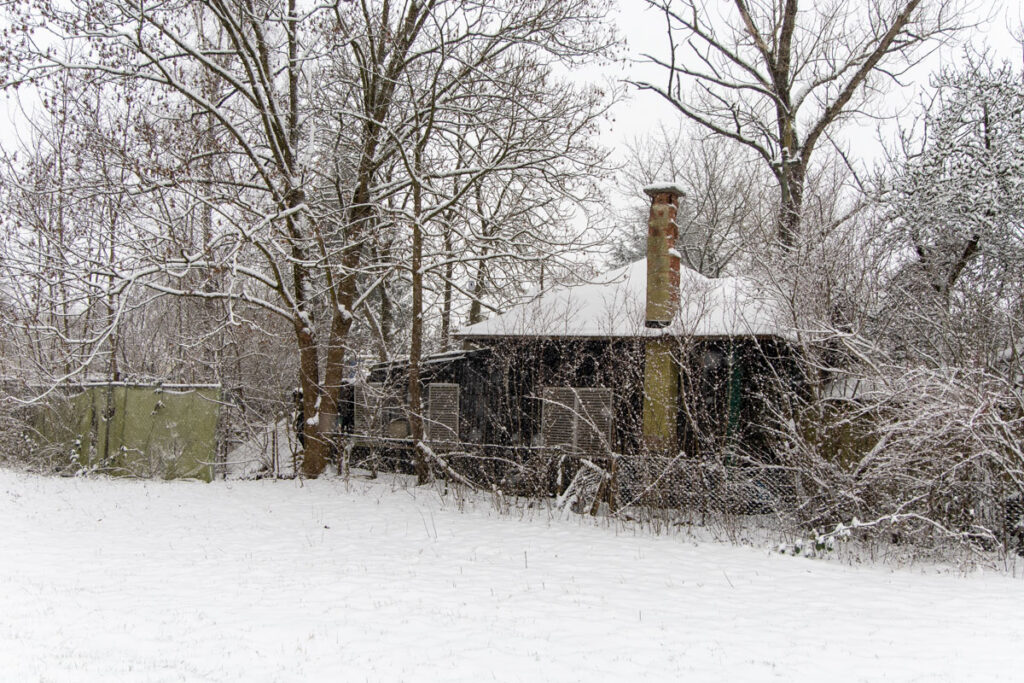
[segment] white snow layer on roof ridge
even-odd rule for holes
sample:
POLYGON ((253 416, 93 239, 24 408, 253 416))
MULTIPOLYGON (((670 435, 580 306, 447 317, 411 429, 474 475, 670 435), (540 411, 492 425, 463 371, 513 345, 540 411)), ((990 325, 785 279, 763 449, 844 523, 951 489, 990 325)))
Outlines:
POLYGON ((669 335, 719 337, 742 336, 787 336, 782 325, 782 307, 776 299, 759 291, 755 281, 734 277, 710 279, 688 268, 681 268, 680 277, 681 300, 679 313, 667 329, 648 329, 645 325, 647 261, 643 259, 612 271, 587 284, 552 288, 531 301, 513 307, 506 312, 479 323, 462 328, 456 335, 469 338, 516 336, 539 337, 625 337, 669 335))
POLYGON ((673 181, 657 181, 648 185, 643 188, 644 192, 650 195, 665 192, 673 193, 679 195, 685 195, 685 192, 680 184, 673 181))

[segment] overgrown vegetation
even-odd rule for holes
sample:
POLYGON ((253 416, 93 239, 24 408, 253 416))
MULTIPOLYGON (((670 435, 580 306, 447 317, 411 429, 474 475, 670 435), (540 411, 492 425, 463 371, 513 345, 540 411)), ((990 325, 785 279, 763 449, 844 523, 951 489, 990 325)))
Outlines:
MULTIPOLYGON (((1024 480, 1024 81, 1021 69, 968 48, 961 64, 933 75, 924 106, 871 178, 834 135, 936 45, 964 34, 962 6, 955 0, 888 0, 798 8, 797 0, 716 4, 693 0, 646 0, 666 20, 666 55, 645 58, 660 77, 633 81, 681 114, 679 130, 639 137, 623 168, 621 194, 637 198, 640 186, 672 175, 684 189, 678 249, 685 265, 712 277, 744 274, 783 307, 788 366, 760 363, 742 415, 730 397, 736 359, 726 341, 715 356, 683 339, 679 346, 686 432, 675 455, 644 453, 635 408, 640 380, 627 358, 565 358, 565 373, 593 365, 592 378, 617 387, 615 432, 599 458, 556 455, 512 429, 481 449, 434 449, 427 419, 424 357, 459 346, 452 333, 560 283, 585 281, 596 270, 581 254, 623 263, 638 255, 645 232, 636 208, 602 206, 612 165, 599 140, 602 123, 621 92, 568 79, 566 71, 619 56, 607 3, 590 0, 329 2, 305 9, 292 0, 258 2, 187 0, 157 3, 71 1, 6 3, 0 49, 0 86, 31 91, 41 100, 20 147, 0 155, 0 359, 8 389, 0 416, 0 458, 63 474, 116 469, 114 462, 83 461, 60 396, 74 382, 168 381, 222 386, 221 453, 259 441, 274 451, 267 472, 281 472, 280 430, 301 456, 297 475, 317 477, 329 463, 385 465, 388 441, 366 453, 336 437, 343 387, 362 383, 369 361, 408 357, 396 410, 400 440, 421 483, 436 477, 505 495, 548 495, 567 510, 661 519, 673 507, 694 518, 762 519, 819 553, 845 538, 883 539, 914 548, 1010 553, 1022 550, 1024 480), (39 431, 68 433, 40 441, 39 431)), ((151 472, 167 472, 167 463, 153 452, 151 472)))

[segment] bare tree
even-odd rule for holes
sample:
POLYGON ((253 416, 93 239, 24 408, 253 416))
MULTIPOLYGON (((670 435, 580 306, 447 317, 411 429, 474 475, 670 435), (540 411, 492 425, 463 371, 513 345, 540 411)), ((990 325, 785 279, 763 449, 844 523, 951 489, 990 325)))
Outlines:
POLYGON ((687 118, 715 134, 747 147, 771 170, 779 189, 776 237, 784 247, 793 248, 799 241, 806 180, 816 150, 842 122, 864 111, 865 104, 890 81, 895 81, 926 54, 928 48, 951 36, 966 25, 960 0, 873 0, 855 3, 832 0, 801 10, 799 0, 736 0, 730 3, 711 3, 704 0, 646 0, 648 5, 664 14, 669 47, 667 57, 645 54, 646 61, 663 69, 665 81, 635 80, 636 87, 657 93, 687 118))
POLYGON ((619 178, 619 191, 628 207, 619 221, 633 229, 619 236, 613 247, 613 262, 622 264, 644 256, 648 205, 636 202, 637 189, 666 178, 674 178, 687 193, 681 198, 678 216, 680 239, 677 248, 685 265, 712 278, 740 270, 752 245, 762 243, 759 226, 771 220, 770 203, 765 192, 767 171, 753 163, 749 152, 715 136, 711 136, 690 124, 671 131, 662 127, 656 134, 639 137, 630 144, 624 169, 619 178))
MULTIPOLYGON (((392 263, 366 277, 365 256, 380 231, 395 227, 382 209, 399 194, 430 181, 520 167, 523 161, 483 156, 457 169, 431 168, 432 179, 413 174, 388 175, 413 153, 423 102, 401 84, 406 73, 437 74, 438 92, 449 99, 469 81, 490 82, 498 93, 504 66, 517 64, 526 54, 542 55, 539 65, 600 53, 608 43, 604 2, 477 3, 466 0, 413 0, 405 3, 337 2, 301 9, 294 0, 266 3, 196 1, 148 5, 125 0, 101 5, 85 2, 4 5, 17 30, 5 34, 3 86, 20 87, 71 73, 111 85, 147 104, 132 132, 142 144, 126 149, 121 167, 131 169, 119 189, 145 206, 132 260, 91 269, 95 276, 108 278, 107 291, 119 293, 141 288, 160 294, 224 302, 228 321, 237 321, 239 310, 259 307, 286 322, 293 328, 305 419, 305 475, 316 476, 325 466, 355 317, 376 288, 396 272, 392 263), (50 47, 56 41, 89 47, 68 57, 50 47), (189 226, 199 226, 200 239, 182 239, 189 226)), ((543 153, 552 160, 564 151, 551 147, 543 153)), ((469 180, 453 196, 464 196, 469 180)))
POLYGON ((129 130, 136 108, 110 109, 111 91, 65 74, 40 93, 46 118, 32 125, 29 136, 14 153, 3 155, 0 176, 4 179, 0 202, 6 225, 2 274, 8 295, 18 304, 18 315, 4 321, 25 345, 21 359, 31 364, 23 369, 30 382, 44 387, 87 373, 119 379, 119 355, 124 356, 119 331, 129 306, 112 285, 114 264, 131 259, 122 250, 140 236, 130 224, 137 215, 127 198, 124 182, 130 171, 121 165, 119 151, 133 136, 129 130))
MULTIPOLYGON (((467 290, 454 279, 467 259, 480 264, 552 260, 574 243, 575 230, 565 221, 544 220, 567 204, 581 205, 592 199, 593 174, 599 172, 603 156, 593 143, 596 122, 610 103, 605 94, 594 88, 574 88, 557 79, 547 61, 605 54, 610 44, 593 25, 577 24, 582 16, 600 17, 592 3, 563 2, 547 7, 543 13, 517 7, 504 16, 489 8, 452 7, 471 28, 500 17, 510 28, 484 40, 470 32, 461 40, 436 40, 437 49, 403 74, 399 87, 401 117, 394 122, 388 132, 398 146, 401 163, 390 178, 398 189, 392 215, 396 226, 410 227, 408 262, 396 264, 398 270, 407 271, 411 287, 409 378, 409 421, 417 452, 417 470, 421 481, 427 480, 430 451, 424 447, 423 394, 419 373, 428 329, 426 298, 447 290, 450 317, 453 290, 467 290), (505 206, 489 207, 483 200, 485 189, 504 187, 505 206), (561 25, 558 43, 526 42, 527 33, 545 33, 561 25), (512 207, 514 195, 521 218, 513 224, 501 215, 512 207), (514 191, 529 184, 529 192, 514 191)), ((424 35, 453 21, 439 10, 424 35)), ((474 303, 478 306, 482 293, 477 290, 474 303)))

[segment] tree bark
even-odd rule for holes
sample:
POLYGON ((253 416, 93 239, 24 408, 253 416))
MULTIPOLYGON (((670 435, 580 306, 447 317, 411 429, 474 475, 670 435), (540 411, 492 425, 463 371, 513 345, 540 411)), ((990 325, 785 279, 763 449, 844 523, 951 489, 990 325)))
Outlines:
POLYGON ((421 164, 422 144, 416 149, 415 172, 416 178, 413 182, 413 206, 411 270, 412 290, 412 317, 409 368, 409 419, 412 439, 414 443, 413 456, 418 485, 423 485, 430 481, 430 467, 419 446, 425 439, 422 411, 421 363, 423 330, 423 277, 422 190, 419 178, 421 164))
POLYGON ((453 292, 452 279, 454 275, 454 257, 452 243, 452 232, 450 228, 446 228, 444 235, 444 256, 446 260, 444 272, 442 311, 441 328, 440 334, 441 350, 446 351, 450 350, 451 334, 451 319, 453 292))
POLYGON ((787 249, 795 249, 799 240, 804 195, 805 175, 805 169, 800 161, 792 161, 779 173, 780 194, 779 214, 777 220, 777 237, 781 245, 787 249))

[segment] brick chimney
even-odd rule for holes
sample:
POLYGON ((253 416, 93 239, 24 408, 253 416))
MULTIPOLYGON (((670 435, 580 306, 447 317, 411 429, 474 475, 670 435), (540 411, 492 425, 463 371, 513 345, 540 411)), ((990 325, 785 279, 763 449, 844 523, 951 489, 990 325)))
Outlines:
POLYGON ((647 328, 663 328, 669 325, 678 310, 680 297, 680 256, 676 248, 678 227, 675 221, 679 197, 683 196, 683 192, 675 183, 655 183, 644 188, 644 192, 652 199, 648 225, 647 260, 646 323, 647 328))
MULTIPOLYGON (((656 329, 668 327, 679 309, 680 295, 680 256, 676 248, 678 229, 675 221, 679 198, 684 192, 674 183, 657 183, 643 189, 652 199, 648 228, 647 263, 646 327, 656 329)), ((674 454, 677 448, 677 419, 679 407, 679 393, 678 346, 673 338, 654 335, 646 339, 644 384, 643 433, 646 450, 650 453, 674 454)))

